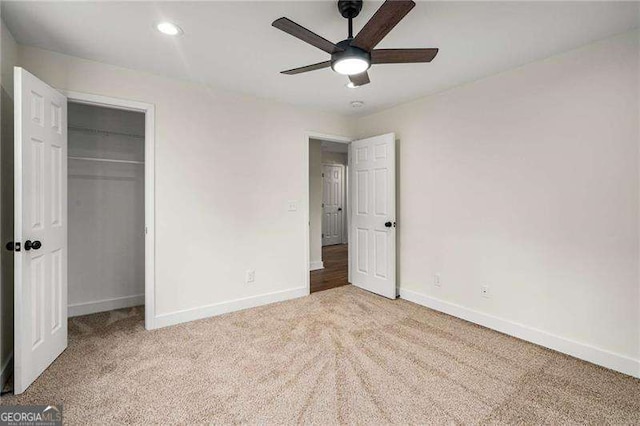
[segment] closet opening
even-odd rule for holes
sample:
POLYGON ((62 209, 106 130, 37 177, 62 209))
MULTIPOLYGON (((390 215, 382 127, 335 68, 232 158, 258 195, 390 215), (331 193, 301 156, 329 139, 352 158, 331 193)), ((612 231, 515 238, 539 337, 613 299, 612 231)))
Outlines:
POLYGON ((145 318, 145 253, 146 235, 145 212, 145 128, 145 112, 121 109, 99 105, 76 102, 69 99, 68 114, 68 316, 72 317, 125 308, 130 308, 129 314, 145 318))

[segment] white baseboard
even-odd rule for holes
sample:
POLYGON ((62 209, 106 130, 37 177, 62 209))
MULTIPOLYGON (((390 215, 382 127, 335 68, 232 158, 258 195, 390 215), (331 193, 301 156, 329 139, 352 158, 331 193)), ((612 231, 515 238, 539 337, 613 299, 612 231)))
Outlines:
POLYGON ((13 352, 11 352, 3 364, 0 368, 0 390, 2 390, 5 384, 11 375, 13 371, 13 352))
POLYGON ((635 359, 586 344, 574 341, 538 329, 490 315, 452 303, 448 302, 417 292, 400 288, 400 297, 404 299, 471 322, 539 345, 634 377, 640 378, 640 360, 635 359))
POLYGON ((141 305, 144 305, 145 301, 145 297, 143 293, 142 295, 138 295, 115 298, 100 300, 96 301, 73 304, 68 305, 68 317, 72 317, 91 314, 101 312, 141 305))
POLYGON ((160 328, 196 320, 254 307, 287 300, 301 297, 309 295, 309 287, 300 287, 276 292, 218 303, 156 316, 154 320, 153 328, 160 328))
POLYGON ((324 269, 323 262, 324 261, 311 261, 309 266, 309 270, 312 271, 323 269, 324 269))

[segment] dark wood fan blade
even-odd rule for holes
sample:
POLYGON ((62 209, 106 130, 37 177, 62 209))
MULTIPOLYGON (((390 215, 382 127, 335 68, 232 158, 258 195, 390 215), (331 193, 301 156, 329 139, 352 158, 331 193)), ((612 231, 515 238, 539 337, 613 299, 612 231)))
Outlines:
POLYGON ((272 26, 281 30, 297 38, 322 50, 330 54, 341 51, 343 49, 338 48, 335 44, 312 32, 287 18, 283 17, 276 20, 272 23, 272 26))
POLYGON ((438 48, 419 48, 417 49, 376 49, 371 52, 371 60, 373 64, 407 63, 417 63, 430 62, 434 59, 438 52, 438 48))
POLYGON ((331 65, 331 61, 324 61, 326 62, 322 62, 306 66, 288 70, 280 72, 283 74, 292 75, 316 70, 330 67, 331 65))
POLYGON ((369 52, 398 24, 415 5, 415 2, 411 0, 386 0, 383 4, 352 41, 351 45, 369 52))
POLYGON ((352 82, 354 86, 361 86, 370 83, 370 81, 369 76, 367 71, 363 72, 364 73, 349 76, 350 81, 352 82))

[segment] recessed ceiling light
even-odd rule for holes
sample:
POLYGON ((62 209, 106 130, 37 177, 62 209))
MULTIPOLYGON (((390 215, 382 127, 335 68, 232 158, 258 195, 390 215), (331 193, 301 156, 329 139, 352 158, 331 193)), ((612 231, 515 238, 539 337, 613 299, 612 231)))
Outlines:
POLYGON ((365 105, 363 101, 353 101, 349 104, 354 108, 359 108, 365 105))
POLYGON ((360 86, 356 86, 353 82, 348 82, 345 86, 348 88, 353 89, 357 88, 360 86))
POLYGON ((156 25, 156 29, 160 32, 164 34, 174 36, 178 35, 183 34, 183 32, 181 28, 175 24, 170 22, 161 22, 156 25))

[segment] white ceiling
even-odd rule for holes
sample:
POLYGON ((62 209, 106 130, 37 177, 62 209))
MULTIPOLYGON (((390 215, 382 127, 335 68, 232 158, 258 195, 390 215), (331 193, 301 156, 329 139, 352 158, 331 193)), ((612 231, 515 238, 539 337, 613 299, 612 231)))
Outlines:
MULTIPOLYGON (((417 98, 512 68, 638 27, 640 19, 640 2, 420 2, 378 47, 440 47, 440 53, 431 64, 377 65, 370 70, 372 84, 356 89, 346 89, 347 78, 327 69, 294 76, 280 75, 279 71, 329 59, 327 54, 270 26, 274 19, 284 16, 335 42, 346 38, 346 21, 339 15, 335 1, 262 2, 16 2, 2 1, 2 17, 18 42, 80 57, 183 79, 193 80, 234 91, 342 113, 363 114, 417 98), (182 37, 172 38, 156 32, 152 25, 159 20, 169 20, 181 26, 185 33, 182 37), (355 110, 349 105, 351 100, 363 100, 366 106, 355 110)), ((363 10, 354 23, 356 32, 382 3, 365 1, 363 10)))

